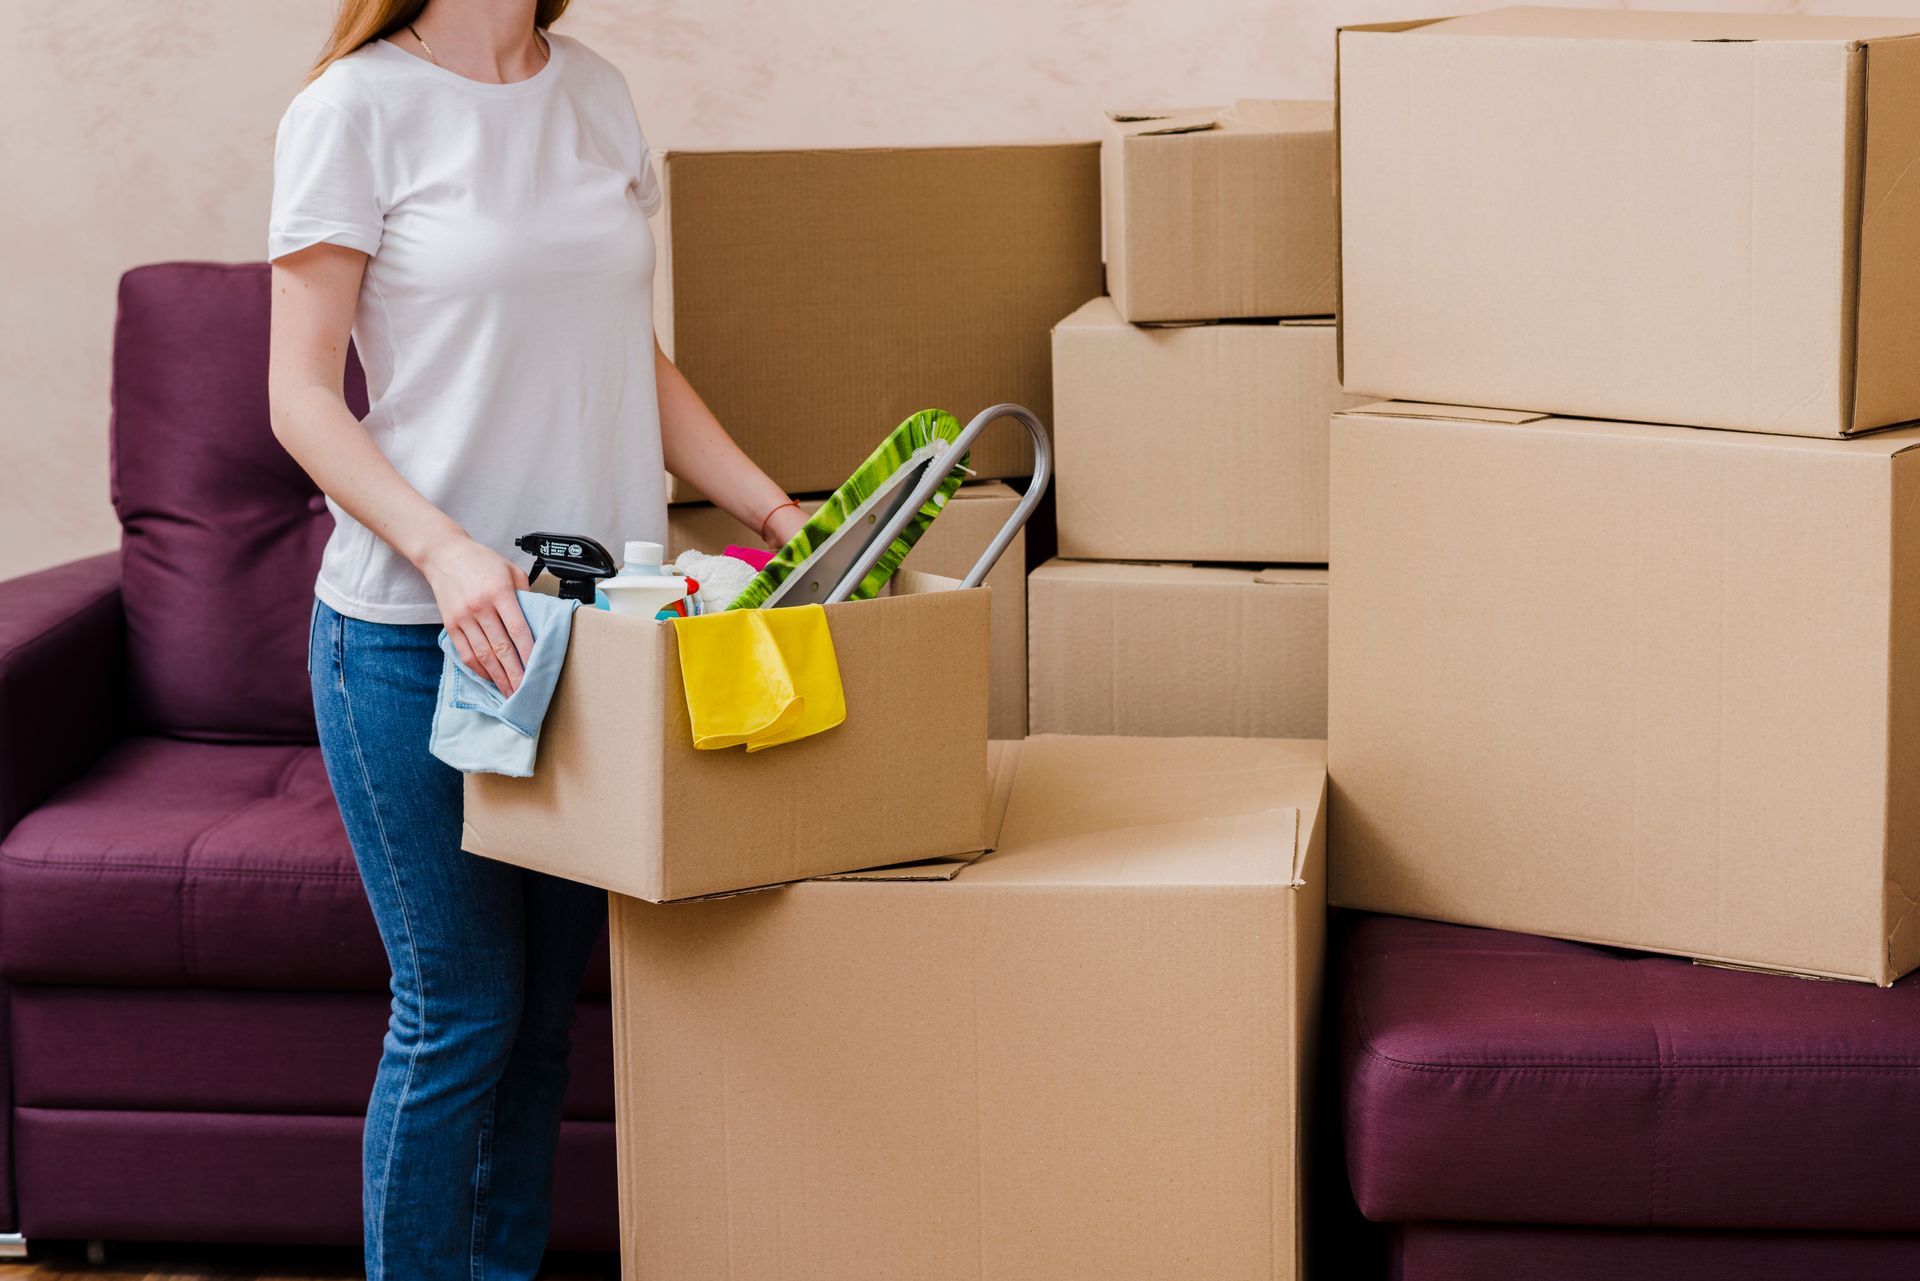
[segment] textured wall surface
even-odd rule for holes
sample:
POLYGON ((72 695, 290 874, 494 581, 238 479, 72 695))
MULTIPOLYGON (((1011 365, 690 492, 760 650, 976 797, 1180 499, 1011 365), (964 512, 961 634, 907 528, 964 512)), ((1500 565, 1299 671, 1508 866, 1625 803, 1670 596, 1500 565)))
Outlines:
MULTIPOLYGON (((273 127, 329 24, 331 0, 0 0, 7 38, 0 42, 0 500, 0 577, 107 548, 118 538, 106 494, 107 366, 115 280, 126 267, 163 259, 247 260, 262 257, 273 127)), ((558 27, 596 47, 624 68, 655 147, 837 146, 1091 137, 1106 106, 1206 104, 1241 97, 1330 97, 1334 26, 1491 7, 1479 0, 787 0, 577 0, 558 27)), ((1920 0, 1822 0, 1806 7, 1838 12, 1920 12, 1920 0)), ((1798 4, 1672 0, 1648 7, 1798 9, 1798 4)))

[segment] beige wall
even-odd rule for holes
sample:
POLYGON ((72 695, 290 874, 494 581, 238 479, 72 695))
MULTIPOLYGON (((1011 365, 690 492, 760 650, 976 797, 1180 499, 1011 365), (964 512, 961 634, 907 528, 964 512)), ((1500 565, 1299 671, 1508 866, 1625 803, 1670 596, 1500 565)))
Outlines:
MULTIPOLYGON (((118 537, 106 490, 107 369, 115 280, 126 267, 162 259, 256 260, 262 253, 273 127, 331 17, 331 0, 5 0, 0 63, 0 489, 0 577, 112 547, 118 537)), ((1090 136, 1102 108, 1122 104, 1202 104, 1241 96, 1328 97, 1334 25, 1484 8, 1480 0, 877 0, 578 0, 559 28, 589 42, 624 68, 655 146, 826 146, 1090 136)), ((1840 0, 1806 6, 1836 12, 1920 11, 1920 0, 1840 0)), ((1793 9, 1795 4, 1670 0, 1663 7, 1793 9)))

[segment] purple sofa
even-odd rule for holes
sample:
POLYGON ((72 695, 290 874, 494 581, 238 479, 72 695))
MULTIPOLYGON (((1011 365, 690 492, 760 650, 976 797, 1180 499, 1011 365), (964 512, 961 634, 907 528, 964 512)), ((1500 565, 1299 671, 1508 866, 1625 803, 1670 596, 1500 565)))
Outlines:
POLYGON ((1340 1033, 1348 1171, 1357 1205, 1369 1219, 1393 1225, 1393 1268, 1398 1281, 1504 1281, 1521 1276, 1573 1281, 1805 1281, 1815 1278, 1879 1281, 1920 1277, 1920 975, 1887 989, 1735 971, 1540 938, 1386 917, 1350 921, 1341 947, 1340 1033))
MULTIPOLYGON (((0 1126, 0 1225, 33 1238, 354 1243, 359 1240, 359 1132, 386 1018, 388 970, 315 745, 304 658, 313 578, 331 520, 316 489, 271 437, 266 400, 268 273, 264 265, 165 264, 133 270, 122 279, 113 353, 112 499, 123 529, 120 550, 0 584, 0 973, 4 978, 6 1124, 0 1126)), ((616 1242, 610 1038, 604 949, 583 995, 556 1185, 555 1246, 611 1250, 616 1242)), ((364 380, 349 355, 349 399, 364 412, 364 380)))

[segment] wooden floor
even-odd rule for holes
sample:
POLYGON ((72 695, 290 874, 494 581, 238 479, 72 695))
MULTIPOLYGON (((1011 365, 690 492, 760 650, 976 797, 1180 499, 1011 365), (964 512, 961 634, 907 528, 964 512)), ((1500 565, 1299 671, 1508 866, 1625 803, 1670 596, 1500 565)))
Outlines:
MULTIPOLYGON (((79 1243, 55 1243, 51 1245, 35 1244, 27 1260, 0 1260, 0 1281, 271 1281, 351 1281, 364 1276, 358 1251, 345 1249, 148 1246, 108 1244, 103 1263, 89 1263, 84 1246, 79 1243)), ((612 1255, 555 1255, 541 1276, 549 1281, 618 1281, 618 1262, 612 1255)))

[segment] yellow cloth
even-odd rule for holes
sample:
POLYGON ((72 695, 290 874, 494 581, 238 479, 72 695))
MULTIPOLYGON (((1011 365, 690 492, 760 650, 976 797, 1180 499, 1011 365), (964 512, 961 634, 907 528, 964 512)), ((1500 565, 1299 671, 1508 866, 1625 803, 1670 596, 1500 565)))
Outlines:
POLYGON ((808 605, 773 609, 740 609, 689 618, 673 618, 694 743, 698 749, 719 749, 744 744, 750 753, 834 728, 845 720, 844 693, 824 607, 808 605))

